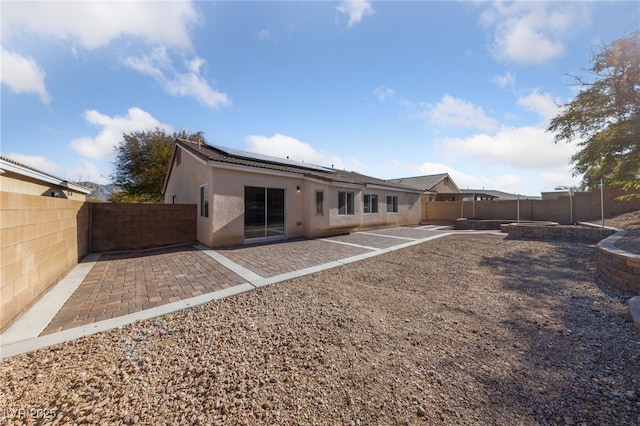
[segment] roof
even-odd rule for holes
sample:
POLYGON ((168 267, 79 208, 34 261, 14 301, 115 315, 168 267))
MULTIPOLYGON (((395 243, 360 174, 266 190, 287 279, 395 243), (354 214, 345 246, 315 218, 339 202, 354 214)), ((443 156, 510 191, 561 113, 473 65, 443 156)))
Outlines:
POLYGON ((44 182, 62 187, 74 191, 86 194, 92 193, 92 189, 79 184, 73 183, 50 174, 36 169, 30 166, 18 162, 0 155, 0 170, 4 173, 5 171, 14 173, 44 182))
POLYGON ((412 187, 361 174, 356 172, 340 170, 296 161, 263 155, 255 154, 223 147, 194 142, 182 139, 177 139, 176 144, 204 160, 270 170, 301 174, 305 176, 336 183, 346 183, 364 185, 380 185, 405 190, 416 191, 412 187))
POLYGON ((306 177, 313 178, 333 183, 341 183, 363 185, 377 185, 412 192, 417 192, 414 187, 365 175, 351 171, 340 170, 292 160, 245 152, 229 148, 190 141, 183 139, 176 139, 176 145, 206 161, 210 161, 268 170, 301 174, 306 177))
POLYGON ((541 197, 535 197, 527 196, 500 191, 496 190, 476 189, 462 189, 461 192, 465 194, 487 195, 496 199, 503 200, 515 200, 519 198, 522 199, 535 199, 541 197))
POLYGON ((440 173, 442 174, 426 175, 420 176, 391 179, 389 181, 409 186, 418 189, 422 191, 428 191, 432 190, 435 186, 446 178, 449 178, 452 184, 457 187, 453 181, 447 173, 440 173))

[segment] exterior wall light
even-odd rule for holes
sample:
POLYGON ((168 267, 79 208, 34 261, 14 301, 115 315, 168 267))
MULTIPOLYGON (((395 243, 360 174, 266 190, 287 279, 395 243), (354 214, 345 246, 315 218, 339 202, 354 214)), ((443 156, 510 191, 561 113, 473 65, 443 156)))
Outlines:
POLYGON ((301 187, 299 186, 296 187, 296 192, 300 193, 301 191, 301 187))

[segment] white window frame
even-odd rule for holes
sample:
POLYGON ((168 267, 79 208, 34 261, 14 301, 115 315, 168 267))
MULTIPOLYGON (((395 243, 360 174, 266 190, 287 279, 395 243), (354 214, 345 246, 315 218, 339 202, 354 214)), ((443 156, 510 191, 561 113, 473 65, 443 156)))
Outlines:
POLYGON ((378 194, 363 194, 363 213, 368 214, 374 214, 379 212, 378 203, 379 203, 378 198, 378 194))
POLYGON ((351 216, 355 215, 355 193, 352 191, 338 191, 338 216, 351 216), (343 198, 342 203, 341 202, 341 198, 343 198))
POLYGON ((387 213, 398 213, 398 196, 396 195, 387 195, 386 200, 387 209, 387 213))

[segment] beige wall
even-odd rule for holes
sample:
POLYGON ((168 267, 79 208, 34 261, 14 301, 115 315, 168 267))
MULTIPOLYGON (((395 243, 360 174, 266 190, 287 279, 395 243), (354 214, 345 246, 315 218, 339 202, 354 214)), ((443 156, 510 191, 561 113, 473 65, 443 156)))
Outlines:
POLYGON ((4 330, 14 319, 26 309, 84 257, 89 252, 89 233, 90 219, 89 204, 58 198, 19 194, 11 192, 0 191, 0 329, 4 330))
MULTIPOLYGON (((444 222, 450 223, 461 217, 489 220, 516 220, 518 216, 518 201, 514 200, 494 201, 465 201, 463 206, 460 201, 422 202, 422 220, 435 223, 444 222)), ((570 197, 566 195, 554 198, 539 200, 519 200, 520 220, 551 221, 566 224, 570 223, 571 217, 570 197)), ((581 192, 572 197, 573 205, 573 222, 594 220, 600 217, 600 191, 581 192)), ((629 201, 619 201, 614 199, 624 192, 610 188, 606 188, 604 196, 604 213, 606 217, 631 211, 640 210, 640 199, 637 198, 629 201)))
POLYGON ((363 189, 361 185, 335 185, 298 174, 264 170, 257 174, 253 169, 231 165, 209 165, 183 151, 180 166, 174 163, 165 193, 165 202, 171 203, 173 194, 177 196, 177 202, 198 204, 198 216, 200 211, 200 200, 199 187, 205 183, 209 183, 209 218, 198 217, 198 241, 210 247, 235 245, 244 243, 244 186, 251 186, 284 189, 285 197, 285 230, 287 238, 306 237, 316 237, 377 227, 416 224, 420 223, 420 193, 408 193, 387 188, 363 189), (338 215, 338 191, 352 191, 355 195, 355 215, 338 215), (363 196, 364 192, 379 194, 379 212, 375 214, 363 214, 363 196), (398 195, 399 213, 386 213, 386 199, 386 195, 398 195), (324 192, 324 214, 316 215, 315 195, 317 189, 324 192))
POLYGON ((172 164, 171 178, 168 182, 165 192, 165 203, 172 203, 174 194, 178 204, 197 204, 197 240, 206 245, 210 246, 211 231, 212 225, 211 217, 212 213, 212 171, 210 167, 205 167, 206 163, 204 161, 182 152, 180 165, 172 164), (209 183, 209 199, 210 207, 209 218, 200 217, 200 186, 209 183))
POLYGON ((90 203, 92 223, 91 232, 91 251, 98 252, 121 250, 137 250, 178 244, 193 243, 196 239, 196 206, 192 204, 102 203, 90 203))
POLYGON ((449 178, 445 178, 432 188, 430 189, 439 193, 456 193, 460 192, 453 183, 451 179, 449 178))
POLYGON ((389 226, 415 225, 420 222, 420 206, 421 194, 417 193, 409 193, 387 189, 380 189, 372 190, 366 189, 361 191, 359 200, 356 201, 356 211, 360 210, 361 216, 361 225, 356 229, 361 230, 389 226), (379 204, 378 209, 378 213, 363 213, 363 194, 378 194, 378 198, 379 204), (398 213, 387 212, 386 200, 387 196, 398 196, 398 213))
POLYGON ((288 238, 303 237, 304 233, 305 214, 304 209, 304 182, 301 177, 287 174, 258 174, 241 170, 232 170, 215 168, 213 174, 213 228, 211 234, 211 245, 219 245, 240 244, 244 243, 244 200, 245 186, 284 189, 285 201, 285 231, 288 238), (301 191, 297 192, 297 186, 301 186, 301 191))
POLYGON ((61 198, 78 201, 86 201, 86 194, 74 191, 55 185, 50 185, 34 179, 19 175, 9 171, 5 171, 0 177, 0 191, 11 192, 32 195, 43 196, 51 196, 52 193, 56 193, 61 198))

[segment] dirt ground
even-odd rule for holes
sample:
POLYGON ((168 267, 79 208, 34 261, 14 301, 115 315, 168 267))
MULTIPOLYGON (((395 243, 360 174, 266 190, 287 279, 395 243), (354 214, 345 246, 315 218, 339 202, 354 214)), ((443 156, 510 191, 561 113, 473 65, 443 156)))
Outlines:
POLYGON ((630 296, 607 287, 595 276, 597 246, 583 243, 521 241, 494 235, 454 235, 161 317, 4 360, 0 368, 0 403, 5 424, 50 421, 62 424, 337 424, 356 425, 427 424, 488 424, 635 425, 640 423, 640 332, 628 319, 626 302, 630 296))

